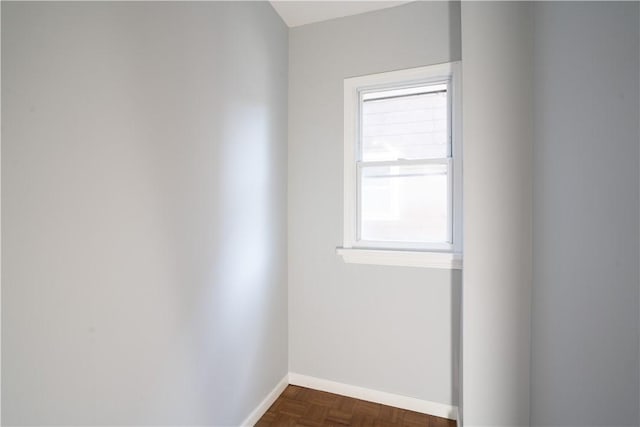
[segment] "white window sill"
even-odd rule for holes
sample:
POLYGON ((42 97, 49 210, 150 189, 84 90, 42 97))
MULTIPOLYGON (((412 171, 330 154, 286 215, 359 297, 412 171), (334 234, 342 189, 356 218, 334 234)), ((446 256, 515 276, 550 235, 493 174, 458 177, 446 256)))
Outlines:
POLYGON ((462 270, 462 254, 443 252, 434 252, 395 250, 362 249, 354 248, 336 248, 336 252, 343 257, 344 262, 349 263, 400 266, 432 268, 455 270, 462 270))

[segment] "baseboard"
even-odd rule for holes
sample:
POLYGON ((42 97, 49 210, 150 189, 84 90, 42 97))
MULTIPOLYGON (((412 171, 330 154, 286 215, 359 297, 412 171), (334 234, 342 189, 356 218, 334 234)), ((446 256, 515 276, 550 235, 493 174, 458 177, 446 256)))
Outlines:
POLYGON ((246 419, 242 422, 241 427, 253 427, 267 411, 270 407, 285 389, 289 383, 288 380, 288 375, 285 375, 282 379, 274 388, 264 399, 251 413, 246 419))
POLYGON ((240 427, 253 427, 261 418, 289 384, 305 387, 391 406, 445 418, 457 420, 458 407, 414 398, 341 383, 295 373, 288 373, 242 423, 240 427))
POLYGON ((365 388, 312 377, 295 373, 289 373, 289 384, 315 389, 332 393, 400 408, 431 415, 449 419, 456 420, 457 416, 457 407, 449 405, 419 399, 365 388))

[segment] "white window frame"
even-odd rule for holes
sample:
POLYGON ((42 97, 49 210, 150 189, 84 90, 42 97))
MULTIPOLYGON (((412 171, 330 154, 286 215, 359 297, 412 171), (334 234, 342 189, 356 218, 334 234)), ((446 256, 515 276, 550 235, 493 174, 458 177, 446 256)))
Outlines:
MULTIPOLYGON (((344 225, 343 248, 338 248, 338 252, 346 262, 456 269, 462 269, 462 164, 460 66, 460 62, 453 62, 344 79, 344 225), (359 196, 358 173, 358 154, 360 139, 360 116, 361 94, 372 91, 442 82, 448 82, 451 153, 449 173, 449 187, 452 212, 450 219, 451 243, 434 243, 378 242, 358 240, 358 217, 357 213, 359 196)), ((422 164, 431 162, 423 160, 418 161, 406 160, 399 163, 413 164, 418 163, 422 164)), ((432 163, 443 164, 445 159, 437 159, 432 163)))

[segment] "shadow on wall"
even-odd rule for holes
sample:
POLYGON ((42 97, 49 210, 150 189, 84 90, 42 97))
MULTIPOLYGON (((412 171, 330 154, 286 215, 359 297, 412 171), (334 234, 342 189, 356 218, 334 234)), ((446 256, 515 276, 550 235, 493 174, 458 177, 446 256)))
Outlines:
POLYGON ((451 355, 452 359, 451 370, 451 401, 453 405, 461 407, 462 394, 460 393, 461 377, 462 377, 461 366, 462 345, 461 332, 462 302, 462 294, 461 290, 463 281, 462 282, 463 270, 451 270, 450 288, 451 296, 451 319, 450 323, 451 331, 451 355))
MULTIPOLYGON (((459 408, 459 413, 462 413, 462 395, 461 391, 462 377, 462 353, 463 349, 462 336, 462 300, 463 270, 451 270, 451 344, 452 366, 451 378, 452 390, 451 402, 459 408)), ((452 61, 461 60, 461 5, 459 1, 451 1, 448 3, 449 11, 449 45, 450 57, 452 61)))

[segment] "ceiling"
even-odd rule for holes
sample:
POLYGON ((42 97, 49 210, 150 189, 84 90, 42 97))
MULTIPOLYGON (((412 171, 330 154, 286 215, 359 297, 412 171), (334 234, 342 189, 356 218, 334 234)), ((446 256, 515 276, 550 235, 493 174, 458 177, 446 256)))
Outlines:
POLYGON ((289 27, 293 27, 307 24, 346 16, 359 14, 375 10, 384 9, 410 2, 401 0, 381 1, 370 1, 366 0, 352 1, 316 0, 317 1, 295 0, 275 0, 270 2, 275 9, 289 27))

